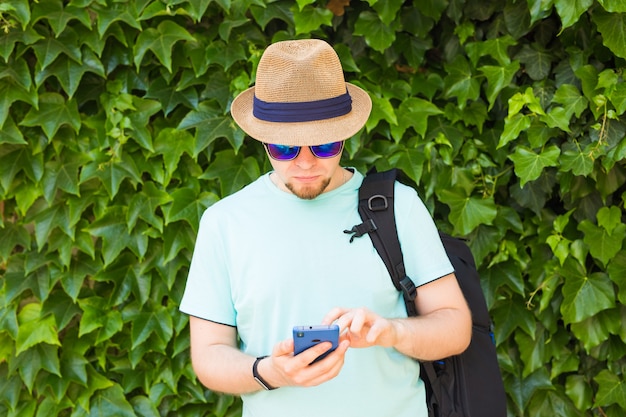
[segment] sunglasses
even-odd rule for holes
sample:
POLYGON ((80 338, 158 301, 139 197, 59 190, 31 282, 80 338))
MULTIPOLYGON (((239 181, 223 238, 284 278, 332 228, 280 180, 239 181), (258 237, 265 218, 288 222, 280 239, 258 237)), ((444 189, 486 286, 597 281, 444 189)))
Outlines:
MULTIPOLYGON (((292 146, 263 143, 270 157, 278 161, 287 161, 294 160, 299 155, 301 148, 300 146, 292 146)), ((343 151, 344 141, 335 142, 319 145, 309 146, 311 153, 318 158, 325 159, 334 157, 340 154, 343 151)))

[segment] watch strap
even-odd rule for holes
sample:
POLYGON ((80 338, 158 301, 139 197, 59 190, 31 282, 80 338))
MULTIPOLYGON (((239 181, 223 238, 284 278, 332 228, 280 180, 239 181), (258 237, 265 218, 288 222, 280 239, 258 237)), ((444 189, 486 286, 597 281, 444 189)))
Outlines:
POLYGON ((256 381, 266 390, 273 390, 277 388, 273 387, 269 384, 262 378, 258 372, 258 365, 261 360, 267 357, 267 355, 265 356, 257 357, 253 365, 252 370, 253 376, 256 381))

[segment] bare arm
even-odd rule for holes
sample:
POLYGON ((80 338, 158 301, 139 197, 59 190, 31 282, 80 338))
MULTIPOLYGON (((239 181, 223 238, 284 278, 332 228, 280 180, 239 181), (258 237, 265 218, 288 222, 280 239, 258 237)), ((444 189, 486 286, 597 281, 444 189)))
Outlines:
POLYGON ((324 323, 328 324, 336 320, 342 330, 346 329, 346 335, 352 347, 366 347, 377 345, 394 348, 408 356, 424 360, 434 360, 460 353, 466 349, 471 339, 471 314, 454 275, 451 274, 420 287, 417 293, 416 304, 419 316, 410 318, 390 319, 383 318, 365 308, 353 309, 334 309, 324 318, 324 323))
MULTIPOLYGON (((256 358, 240 351, 237 345, 237 333, 234 327, 205 320, 191 316, 190 320, 191 342, 191 357, 193 368, 201 383, 212 390, 239 395, 260 390, 261 386, 253 379, 252 367, 256 358)), ((278 342, 274 347, 271 356, 260 361, 257 370, 264 380, 274 387, 278 387, 290 385, 309 386, 317 385, 335 377, 343 365, 344 356, 349 344, 346 340, 323 360, 308 366, 315 358, 330 348, 330 343, 322 343, 296 356, 293 356, 293 339, 278 342)))

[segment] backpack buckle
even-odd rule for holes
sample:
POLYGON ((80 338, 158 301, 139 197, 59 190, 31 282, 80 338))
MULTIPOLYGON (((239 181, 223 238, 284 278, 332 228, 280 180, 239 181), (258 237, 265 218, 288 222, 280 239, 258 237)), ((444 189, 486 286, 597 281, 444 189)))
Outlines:
POLYGON ((371 196, 368 200, 368 209, 371 211, 382 211, 387 209, 388 207, 388 200, 386 196, 378 194, 371 196), (381 200, 383 201, 378 201, 381 200))
POLYGON ((409 277, 405 275, 404 278, 401 279, 399 283, 401 288, 401 290, 405 298, 406 299, 410 300, 414 300, 416 297, 417 291, 414 283, 409 277))

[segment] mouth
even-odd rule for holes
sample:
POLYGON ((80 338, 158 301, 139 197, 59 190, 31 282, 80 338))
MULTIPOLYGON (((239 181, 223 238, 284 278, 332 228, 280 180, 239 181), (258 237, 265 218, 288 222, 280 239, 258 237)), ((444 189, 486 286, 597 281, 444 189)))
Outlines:
POLYGON ((318 181, 319 176, 294 176, 293 179, 298 182, 303 183, 311 183, 316 181, 317 179, 318 181))

